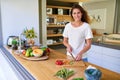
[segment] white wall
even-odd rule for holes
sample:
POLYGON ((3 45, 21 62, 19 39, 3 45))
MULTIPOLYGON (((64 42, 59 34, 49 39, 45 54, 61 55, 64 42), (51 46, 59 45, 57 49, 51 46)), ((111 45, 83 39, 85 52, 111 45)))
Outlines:
POLYGON ((113 32, 114 22, 115 8, 115 4, 116 0, 104 0, 106 1, 102 1, 93 3, 87 3, 83 5, 85 8, 85 9, 90 10, 102 9, 106 8, 106 24, 105 29, 101 30, 102 34, 103 32, 112 33, 113 32))
MULTIPOLYGON (((39 18, 38 14, 39 16, 38 11, 38 0, 1 0, 1 16, 2 24, 3 38, 3 42, 5 45, 8 37, 8 36, 12 35, 16 35, 17 36, 22 33, 22 32, 26 27, 30 29, 31 29, 33 26, 38 36, 39 34, 39 18)), ((38 44, 39 40, 39 35, 36 41, 38 44)))
MULTIPOLYGON (((3 43, 2 36, 2 31, 1 20, 1 7, 0 8, 0 47, 3 43)), ((0 1, 0 7, 1 5, 1 3, 0 1)))

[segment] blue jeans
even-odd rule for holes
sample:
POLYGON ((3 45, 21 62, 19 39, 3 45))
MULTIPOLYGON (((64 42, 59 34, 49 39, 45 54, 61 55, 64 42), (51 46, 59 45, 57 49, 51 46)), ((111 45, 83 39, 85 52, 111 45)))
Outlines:
POLYGON ((87 58, 85 58, 81 59, 85 62, 88 62, 87 58))

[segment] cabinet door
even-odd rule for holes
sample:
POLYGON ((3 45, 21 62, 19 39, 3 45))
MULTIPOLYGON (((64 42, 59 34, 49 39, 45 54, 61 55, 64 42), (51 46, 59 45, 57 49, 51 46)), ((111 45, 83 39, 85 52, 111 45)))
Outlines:
MULTIPOLYGON (((119 65, 120 59, 115 59, 117 60, 113 59, 113 62, 116 61, 115 63, 110 63, 112 62, 105 60, 107 61, 101 61, 103 62, 101 67, 108 69, 114 72, 120 73, 120 63, 119 65), (119 62, 118 63, 118 61, 119 61, 119 62)), ((104 58, 105 58, 105 57, 104 56, 104 58)))
POLYGON ((103 47, 103 54, 102 59, 103 63, 102 67, 106 68, 115 72, 120 73, 120 50, 113 49, 109 48, 103 47))
POLYGON ((103 47, 103 55, 106 55, 114 57, 120 58, 120 50, 114 49, 103 47))
POLYGON ((120 50, 113 49, 99 46, 93 45, 92 45, 90 50, 86 53, 88 53, 88 62, 89 62, 102 67, 110 70, 115 72, 120 73, 120 50))
POLYGON ((99 54, 99 58, 95 58, 97 57, 93 58, 95 57, 88 57, 88 62, 96 65, 101 66, 102 64, 102 63, 101 59, 98 59, 101 58, 101 54, 100 56, 99 54))
POLYGON ((102 56, 102 47, 94 45, 92 45, 91 48, 87 53, 88 62, 92 63, 93 64, 97 64, 95 65, 101 66, 102 64, 102 60, 101 62, 102 56))
POLYGON ((102 55, 102 61, 105 63, 109 65, 109 64, 118 65, 120 66, 120 58, 118 58, 106 55, 102 55))

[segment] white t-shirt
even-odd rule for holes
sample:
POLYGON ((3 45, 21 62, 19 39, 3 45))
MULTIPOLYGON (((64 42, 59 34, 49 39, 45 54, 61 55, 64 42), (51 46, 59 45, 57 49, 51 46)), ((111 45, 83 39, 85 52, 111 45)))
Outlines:
MULTIPOLYGON (((63 32, 63 37, 64 37, 68 38, 68 42, 71 46, 73 51, 72 52, 74 57, 76 57, 79 52, 84 48, 85 44, 85 39, 88 39, 93 38, 92 32, 89 24, 85 22, 79 27, 74 27, 71 25, 71 21, 70 23, 66 24, 65 28, 63 32)), ((68 53, 67 51, 67 55, 70 55, 69 51, 68 53)))

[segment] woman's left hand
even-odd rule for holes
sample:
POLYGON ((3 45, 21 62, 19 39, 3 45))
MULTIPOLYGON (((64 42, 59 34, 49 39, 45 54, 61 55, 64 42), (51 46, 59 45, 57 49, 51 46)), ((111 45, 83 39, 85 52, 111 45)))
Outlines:
POLYGON ((78 54, 76 57, 76 61, 82 60, 82 54, 78 54))

